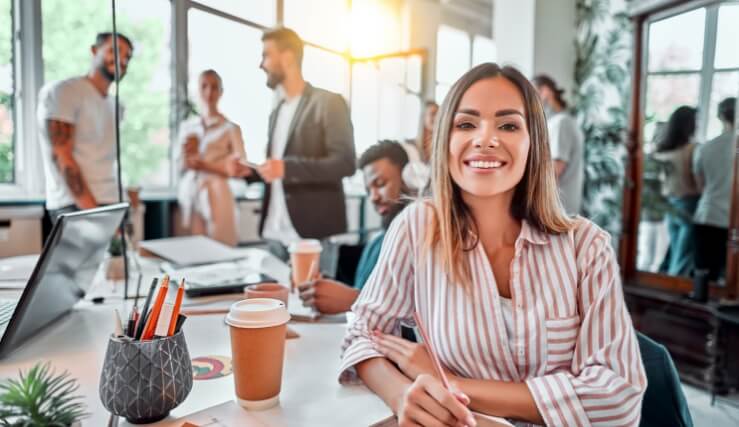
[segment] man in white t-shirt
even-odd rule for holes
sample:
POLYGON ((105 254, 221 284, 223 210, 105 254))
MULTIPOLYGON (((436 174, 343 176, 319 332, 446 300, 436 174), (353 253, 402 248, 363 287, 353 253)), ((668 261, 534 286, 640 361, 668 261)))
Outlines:
MULTIPOLYGON (((47 84, 40 90, 37 117, 46 183, 46 206, 54 222, 60 214, 116 202, 118 198, 116 171, 115 117, 114 102, 108 95, 110 85, 114 82, 116 72, 112 33, 100 33, 91 47, 92 64, 87 75, 72 78, 47 84)), ((120 79, 124 76, 133 52, 133 45, 126 36, 118 34, 119 69, 120 79)))
POLYGON ((571 215, 580 214, 583 195, 584 177, 584 137, 575 120, 566 110, 567 104, 563 97, 564 90, 558 87, 552 78, 545 75, 538 75, 533 80, 537 88, 546 112, 551 153, 561 201, 567 213, 571 215))

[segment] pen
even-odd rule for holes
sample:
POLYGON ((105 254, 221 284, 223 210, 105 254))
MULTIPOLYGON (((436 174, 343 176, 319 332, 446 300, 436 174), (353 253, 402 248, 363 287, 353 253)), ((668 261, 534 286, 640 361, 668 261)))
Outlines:
POLYGON ((176 325, 180 311, 184 292, 185 279, 182 279, 179 287, 178 288, 175 302, 170 319, 170 321, 167 336, 171 336, 175 334, 176 329, 176 325))
POLYGON ((158 282, 158 278, 154 278, 152 282, 146 299, 142 310, 139 317, 137 324, 134 339, 140 339, 147 319, 147 315, 156 286, 158 282))
POLYGON ((119 313, 117 309, 114 309, 114 332, 115 336, 119 337, 124 335, 122 324, 122 321, 119 313))
POLYGON ((152 338, 159 319, 160 313, 168 292, 169 276, 165 276, 159 289, 155 303, 152 307, 142 335, 140 340, 148 340, 152 338))
POLYGON ((436 355, 431 346, 431 342, 421 322, 420 317, 417 312, 413 312, 413 316, 419 331, 421 335, 425 345, 428 353, 432 360, 434 367, 442 382, 444 386, 447 390, 451 390, 449 382, 446 376, 436 355))
POLYGON ((173 311, 174 307, 171 303, 164 303, 161 309, 160 313, 154 332, 153 337, 159 338, 168 336, 168 332, 170 323, 171 315, 173 311))
POLYGON ((132 338, 135 332, 135 326, 137 315, 137 310, 138 310, 136 306, 134 306, 131 311, 127 324, 126 333, 127 337, 128 336, 132 338))

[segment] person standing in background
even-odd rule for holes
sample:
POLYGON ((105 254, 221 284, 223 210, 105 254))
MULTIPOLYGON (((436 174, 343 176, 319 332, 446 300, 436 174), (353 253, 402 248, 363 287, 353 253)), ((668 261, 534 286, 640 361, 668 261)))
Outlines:
POLYGON ((352 176, 357 168, 352 125, 348 107, 341 95, 314 87, 304 80, 302 73, 303 42, 293 30, 286 27, 265 31, 262 38, 263 46, 261 69, 267 74, 267 87, 278 90, 282 98, 269 117, 269 134, 266 162, 254 169, 242 163, 238 164, 239 172, 249 182, 266 182, 260 225, 261 235, 268 243, 272 252, 280 258, 287 259, 286 247, 292 242, 304 238, 324 239, 347 231, 346 209, 342 178, 352 176))
POLYGON ((541 74, 533 78, 534 84, 544 105, 547 121, 552 158, 561 200, 564 207, 568 214, 577 216, 581 211, 584 183, 584 136, 575 120, 567 111, 568 106, 563 97, 564 89, 558 87, 555 81, 547 75, 541 74))
MULTIPOLYGON (((46 196, 46 207, 53 222, 61 214, 118 202, 116 162, 115 103, 108 95, 109 87, 115 80, 116 68, 112 33, 104 32, 98 34, 91 48, 92 63, 87 75, 72 78, 47 84, 40 90, 37 115, 41 152, 44 164, 46 196)), ((119 33, 117 38, 120 80, 124 77, 134 49, 129 38, 119 33)))
POLYGON ((240 127, 229 120, 219 111, 218 104, 223 92, 222 77, 214 70, 210 69, 202 72, 199 78, 199 95, 203 114, 182 123, 180 134, 180 146, 179 169, 181 173, 178 189, 178 200, 182 215, 183 225, 189 228, 192 234, 206 235, 225 244, 235 246, 238 242, 236 205, 233 194, 229 186, 228 179, 237 173, 230 159, 245 161, 246 155, 240 127))
POLYGON ((718 116, 723 126, 722 134, 704 144, 697 147, 693 157, 693 169, 698 187, 703 190, 694 215, 695 257, 696 281, 700 276, 710 280, 718 280, 726 265, 730 205, 733 176, 733 167, 735 144, 735 136, 734 131, 736 99, 732 97, 721 101, 718 106, 718 116))
POLYGON ((694 266, 694 228, 692 218, 697 206, 700 196, 700 192, 692 172, 693 154, 697 145, 693 140, 696 128, 696 109, 688 106, 681 106, 672 113, 657 145, 657 151, 653 156, 667 165, 666 178, 664 183, 663 192, 667 197, 672 210, 666 213, 667 224, 670 241, 668 252, 659 270, 670 275, 686 276, 690 274, 694 266))

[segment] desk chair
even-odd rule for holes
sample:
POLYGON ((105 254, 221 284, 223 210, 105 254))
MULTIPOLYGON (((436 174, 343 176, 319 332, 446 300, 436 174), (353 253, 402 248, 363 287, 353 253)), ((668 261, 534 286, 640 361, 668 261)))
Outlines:
POLYGON ((637 331, 637 337, 647 378, 648 384, 643 400, 641 421, 640 426, 647 427, 692 427, 693 423, 681 385, 677 371, 669 353, 665 347, 637 331))

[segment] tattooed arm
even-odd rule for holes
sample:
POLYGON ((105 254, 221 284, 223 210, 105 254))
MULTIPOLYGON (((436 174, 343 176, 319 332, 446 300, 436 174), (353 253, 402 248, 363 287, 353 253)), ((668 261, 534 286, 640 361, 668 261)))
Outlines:
POLYGON ((73 141, 74 125, 58 120, 49 119, 47 122, 47 128, 52 150, 52 157, 71 194, 74 199, 77 206, 81 209, 88 209, 96 207, 97 203, 84 178, 81 170, 73 155, 74 139, 73 141))

